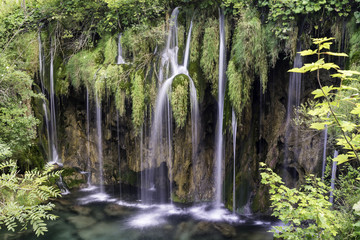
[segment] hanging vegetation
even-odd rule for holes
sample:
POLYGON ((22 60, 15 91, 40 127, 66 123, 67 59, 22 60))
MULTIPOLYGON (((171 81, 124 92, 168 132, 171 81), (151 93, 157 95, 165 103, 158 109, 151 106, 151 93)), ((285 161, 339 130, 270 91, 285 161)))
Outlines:
POLYGON ((217 96, 218 86, 218 71, 219 53, 218 48, 219 50, 219 41, 220 43, 219 34, 219 25, 218 21, 213 19, 209 19, 205 24, 205 26, 202 49, 201 57, 200 62, 200 66, 207 80, 211 83, 213 96, 217 96))
POLYGON ((178 75, 173 81, 171 95, 171 103, 172 109, 176 123, 179 128, 183 128, 185 125, 187 119, 188 105, 188 96, 189 92, 188 88, 189 84, 189 79, 184 75, 178 75))

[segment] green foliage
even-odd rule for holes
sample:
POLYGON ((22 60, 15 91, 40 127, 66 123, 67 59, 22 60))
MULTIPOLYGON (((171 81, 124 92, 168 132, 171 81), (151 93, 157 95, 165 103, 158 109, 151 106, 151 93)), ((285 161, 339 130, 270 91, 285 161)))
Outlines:
POLYGON ((128 28, 123 32, 121 40, 122 41, 123 53, 124 57, 131 59, 133 63, 139 66, 144 67, 149 65, 154 56, 154 50, 158 47, 163 46, 165 37, 164 25, 162 24, 157 25, 149 27, 149 25, 143 24, 141 25, 135 25, 130 28, 128 28))
POLYGON ((173 80, 171 96, 171 104, 174 116, 176 123, 179 128, 183 128, 185 126, 187 118, 188 106, 188 99, 189 89, 188 91, 189 79, 184 75, 179 75, 173 80))
POLYGON ((139 71, 133 75, 133 76, 131 80, 132 87, 131 88, 132 108, 132 120, 135 130, 139 130, 142 125, 144 120, 145 99, 144 84, 144 79, 143 74, 139 71))
POLYGON ((76 89, 77 89, 83 84, 88 87, 93 86, 93 83, 94 75, 97 69, 97 65, 95 61, 95 53, 88 51, 84 50, 72 56, 68 62, 66 66, 66 71, 67 75, 71 82, 72 86, 76 89))
POLYGON ((285 186, 280 177, 263 163, 261 163, 261 183, 270 187, 269 194, 270 192, 271 207, 274 209, 272 215, 280 219, 286 226, 276 226, 270 231, 274 233, 274 238, 289 239, 334 239, 340 230, 343 221, 339 212, 331 210, 331 206, 326 195, 329 190, 329 188, 317 178, 311 175, 306 178, 306 184, 302 185, 299 189, 291 189, 285 186))
POLYGON ((256 76, 259 76, 263 92, 266 90, 268 75, 268 67, 276 62, 278 54, 277 42, 269 29, 262 26, 261 21, 254 10, 249 9, 243 12, 242 12, 238 21, 233 39, 233 48, 231 58, 227 72, 227 75, 229 83, 229 93, 231 102, 236 112, 238 117, 240 117, 242 111, 250 99, 250 90, 254 81, 256 76))
POLYGON ((60 193, 58 189, 48 184, 49 178, 59 177, 60 171, 54 172, 53 170, 53 166, 47 165, 43 171, 34 170, 25 172, 23 176, 17 175, 17 169, 16 162, 12 161, 8 161, 6 162, 0 163, 0 169, 1 173, 0 178, 0 227, 3 226, 10 231, 15 231, 18 226, 21 227, 20 231, 26 230, 30 225, 37 236, 42 235, 47 231, 45 220, 53 220, 57 218, 56 216, 49 213, 54 207, 53 203, 42 204, 42 202, 46 201, 51 197, 59 197, 60 193))
POLYGON ((334 161, 337 161, 339 165, 354 158, 360 161, 360 159, 357 153, 360 149, 360 136, 357 130, 358 126, 356 122, 349 121, 348 115, 341 115, 338 109, 342 109, 342 106, 347 105, 350 103, 354 106, 350 109, 350 115, 360 116, 359 106, 360 106, 359 98, 357 94, 360 90, 351 83, 359 80, 355 77, 360 75, 360 72, 345 70, 340 70, 340 67, 333 63, 326 63, 323 56, 329 55, 332 56, 348 56, 343 53, 334 53, 329 50, 332 43, 333 38, 321 38, 317 39, 313 39, 313 43, 317 45, 317 50, 305 50, 299 53, 303 56, 316 55, 317 57, 317 61, 309 64, 306 64, 302 67, 289 70, 289 72, 294 72, 303 73, 316 71, 318 83, 320 88, 313 91, 314 98, 319 98, 324 100, 316 104, 314 109, 308 112, 309 114, 319 119, 319 121, 313 123, 310 127, 319 130, 324 129, 325 125, 338 127, 340 134, 337 139, 337 145, 342 146, 347 152, 339 155, 334 161), (335 69, 338 72, 330 76, 340 78, 340 87, 328 86, 322 86, 319 75, 320 69, 325 70, 335 69), (326 117, 329 112, 331 114, 331 118, 326 117))
POLYGON ((217 95, 218 85, 218 72, 219 50, 218 52, 219 46, 219 25, 218 21, 210 18, 205 24, 204 36, 203 39, 202 52, 200 62, 200 66, 206 77, 212 86, 212 93, 215 97, 217 95))
POLYGON ((36 94, 31 90, 32 81, 29 75, 25 71, 18 70, 16 66, 9 63, 7 59, 0 57, 0 129, 1 133, 0 138, 0 144, 13 153, 18 154, 25 150, 32 144, 32 140, 36 137, 36 133, 35 128, 39 121, 32 115, 30 107, 30 101, 32 97, 39 97, 41 96, 36 94))

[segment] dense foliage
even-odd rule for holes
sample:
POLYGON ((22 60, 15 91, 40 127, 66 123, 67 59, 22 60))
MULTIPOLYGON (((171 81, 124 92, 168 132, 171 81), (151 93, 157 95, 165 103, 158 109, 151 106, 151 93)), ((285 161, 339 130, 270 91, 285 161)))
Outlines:
POLYGON ((271 230, 274 234, 274 238, 289 239, 332 239, 337 235, 343 223, 342 217, 340 213, 331 209, 332 204, 329 201, 327 194, 329 189, 320 179, 310 175, 306 180, 306 184, 302 185, 300 189, 286 187, 280 176, 275 173, 263 163, 261 163, 261 183, 270 186, 269 194, 270 192, 271 207, 274 209, 272 215, 280 219, 284 224, 284 226, 276 226, 271 230))
POLYGON ((60 191, 49 184, 49 179, 59 178, 60 171, 53 172, 53 166, 47 165, 43 171, 33 170, 25 172, 23 176, 18 176, 16 162, 12 161, 7 161, 3 163, 0 163, 0 169, 1 173, 0 178, 0 189, 1 187, 0 201, 1 205, 0 210, 0 229, 3 224, 7 230, 12 231, 18 230, 20 226, 20 231, 26 230, 29 224, 37 236, 42 235, 47 231, 45 220, 53 220, 57 218, 54 214, 47 213, 53 209, 55 205, 49 202, 46 204, 40 204, 45 201, 46 201, 51 197, 60 197, 60 191))

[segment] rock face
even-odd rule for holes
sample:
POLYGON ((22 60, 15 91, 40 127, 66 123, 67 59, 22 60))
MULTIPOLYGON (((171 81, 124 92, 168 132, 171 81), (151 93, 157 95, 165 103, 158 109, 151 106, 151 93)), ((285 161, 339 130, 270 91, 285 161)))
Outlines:
MULTIPOLYGON (((258 79, 255 79, 254 84, 251 89, 249 104, 244 107, 242 117, 238 124, 236 154, 236 206, 240 208, 251 201, 253 209, 257 211, 266 209, 268 202, 266 195, 266 189, 260 185, 258 162, 263 161, 281 175, 285 172, 289 173, 285 181, 294 187, 307 173, 316 173, 320 164, 320 159, 322 146, 321 135, 317 134, 313 135, 309 134, 304 127, 285 122, 286 112, 288 76, 287 71, 290 67, 288 63, 280 59, 269 74, 268 87, 265 94, 261 93, 258 79), (284 165, 285 132, 288 127, 298 128, 298 135, 294 135, 287 141, 289 163, 284 165)), ((196 78, 198 84, 203 89, 199 92, 201 127, 199 137, 200 141, 196 153, 192 153, 192 132, 190 114, 188 110, 185 127, 181 128, 177 127, 173 118, 172 159, 157 159, 154 168, 163 169, 167 174, 165 181, 173 181, 166 184, 173 190, 171 194, 176 201, 197 201, 212 200, 214 195, 214 157, 217 103, 216 97, 211 94, 214 86, 199 73, 196 78)), ((135 130, 132 124, 132 109, 131 94, 127 94, 125 98, 125 114, 117 119, 114 96, 110 93, 106 93, 102 103, 102 130, 103 168, 104 184, 111 184, 120 182, 140 187, 141 174, 145 170, 140 161, 149 158, 151 150, 150 137, 152 122, 152 105, 147 106, 141 135, 139 129, 135 130)), ((97 185, 100 181, 95 108, 94 96, 90 97, 90 118, 87 120, 85 89, 81 87, 77 90, 70 88, 68 96, 63 98, 60 105, 59 122, 59 152, 65 168, 78 169, 69 176, 65 176, 65 181, 86 182, 85 175, 79 172, 91 170, 91 182, 97 185), (87 133, 87 121, 89 122, 89 137, 87 133)), ((233 166, 231 126, 229 118, 231 111, 230 103, 226 99, 225 104, 224 131, 225 140, 224 179, 224 202, 227 206, 231 206, 232 196, 232 176, 233 166)), ((199 61, 190 63, 193 68, 200 72, 200 65, 199 61)), ((314 86, 306 85, 304 93, 308 93, 314 86)), ((156 92, 156 88, 150 90, 156 92)), ((303 100, 308 96, 304 95, 303 100)))

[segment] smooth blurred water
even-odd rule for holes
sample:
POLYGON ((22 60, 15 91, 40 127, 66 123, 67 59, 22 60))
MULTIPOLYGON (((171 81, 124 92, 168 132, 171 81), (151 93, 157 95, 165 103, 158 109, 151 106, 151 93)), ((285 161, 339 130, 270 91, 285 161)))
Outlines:
MULTIPOLYGON (((224 208, 213 208, 211 203, 198 204, 193 206, 174 204, 146 205, 134 199, 136 194, 130 195, 123 195, 124 200, 121 201, 117 198, 110 196, 107 198, 90 201, 93 192, 85 191, 78 191, 55 201, 56 205, 56 209, 54 213, 60 216, 58 220, 48 222, 48 231, 45 235, 38 238, 31 232, 19 234, 0 232, 0 239, 4 239, 12 240, 16 239, 27 240, 39 239, 64 240, 112 240, 116 239, 143 240, 162 240, 188 240, 192 239, 203 240, 241 239, 260 240, 273 239, 272 234, 267 232, 276 223, 273 218, 265 217, 245 216, 235 215, 224 208), (84 202, 84 198, 89 200, 84 202)), ((115 192, 113 196, 119 196, 115 192)))

